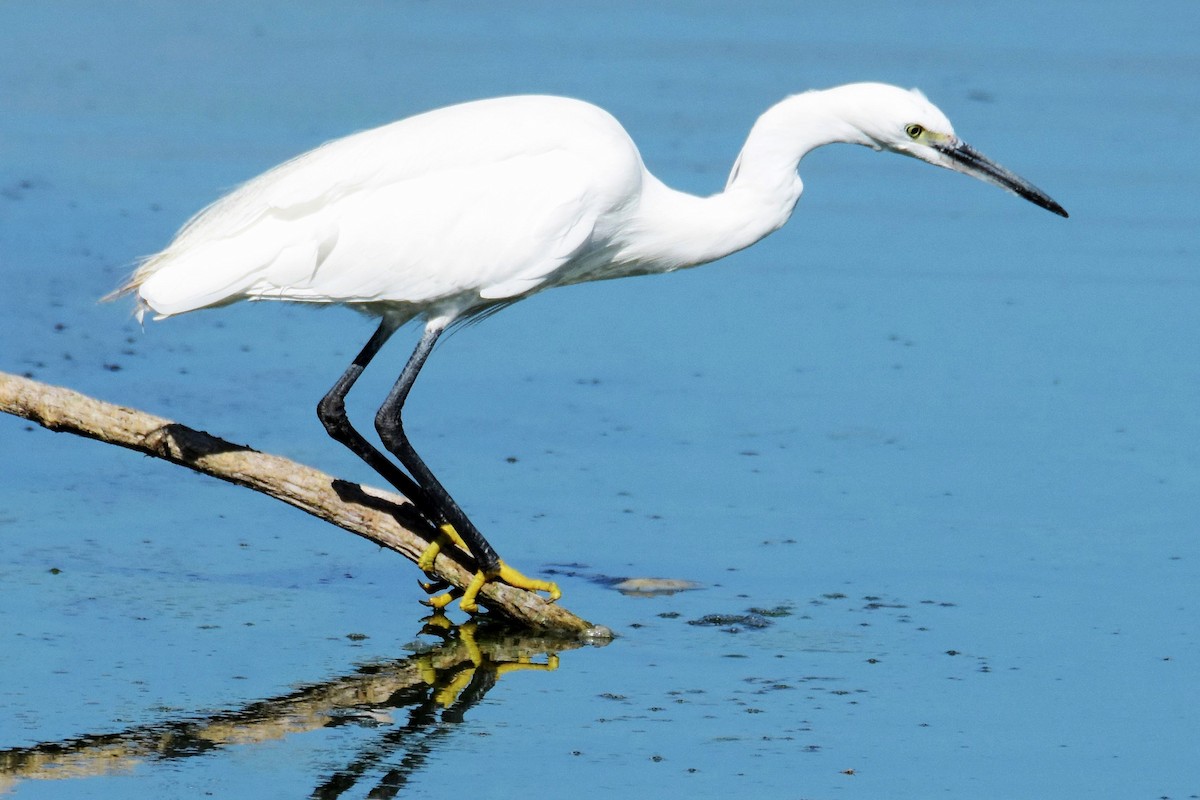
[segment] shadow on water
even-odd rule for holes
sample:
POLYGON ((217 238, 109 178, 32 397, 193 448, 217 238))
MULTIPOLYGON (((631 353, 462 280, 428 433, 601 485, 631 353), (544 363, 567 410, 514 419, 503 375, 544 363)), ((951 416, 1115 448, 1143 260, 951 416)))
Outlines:
POLYGON ((369 739, 342 767, 322 776, 310 796, 324 800, 340 797, 370 775, 369 797, 394 797, 473 708, 510 671, 556 671, 559 652, 580 647, 582 643, 532 635, 492 624, 452 626, 444 617, 432 617, 421 632, 434 635, 441 641, 402 659, 359 666, 353 673, 306 687, 287 695, 259 700, 238 709, 157 724, 142 725, 113 733, 89 735, 0 751, 0 794, 21 780, 82 778, 129 770, 143 762, 177 760, 201 756, 233 746, 258 744, 324 728, 354 725, 366 729, 380 725, 380 735, 369 739), (402 713, 406 716, 403 723, 389 724, 402 713), (382 765, 390 767, 381 776, 377 769, 382 765))

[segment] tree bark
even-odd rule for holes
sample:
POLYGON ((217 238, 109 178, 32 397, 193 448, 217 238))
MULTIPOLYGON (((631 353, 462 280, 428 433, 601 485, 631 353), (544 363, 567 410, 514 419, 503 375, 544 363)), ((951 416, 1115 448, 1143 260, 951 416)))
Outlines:
MULTIPOLYGON (((415 563, 433 534, 402 496, 336 478, 285 458, 232 443, 172 421, 134 409, 107 403, 75 391, 0 372, 0 410, 33 421, 53 431, 63 431, 132 449, 271 496, 398 553, 415 563)), ((583 637, 608 637, 611 633, 530 592, 496 582, 486 584, 479 597, 491 612, 533 629, 583 637)), ((474 567, 469 555, 451 546, 444 549, 435 562, 433 575, 461 589, 467 587, 474 567)))

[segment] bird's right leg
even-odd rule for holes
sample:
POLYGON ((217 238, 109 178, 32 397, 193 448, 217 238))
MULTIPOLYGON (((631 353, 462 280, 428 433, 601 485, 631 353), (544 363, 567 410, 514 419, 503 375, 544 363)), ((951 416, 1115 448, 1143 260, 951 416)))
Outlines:
MULTIPOLYGON (((441 542, 436 540, 421 558, 431 566, 442 544, 450 540, 462 546, 474 556, 478 571, 462 596, 461 607, 468 612, 476 611, 476 597, 487 582, 496 580, 531 591, 546 591, 552 602, 562 595, 554 583, 529 578, 504 563, 494 549, 473 524, 414 449, 403 427, 402 410, 413 384, 449 319, 429 320, 417 346, 376 416, 376 428, 386 448, 394 454, 419 484, 428 504, 437 511, 440 531, 447 537, 441 542)), ((435 607, 443 607, 451 599, 431 598, 435 607)))

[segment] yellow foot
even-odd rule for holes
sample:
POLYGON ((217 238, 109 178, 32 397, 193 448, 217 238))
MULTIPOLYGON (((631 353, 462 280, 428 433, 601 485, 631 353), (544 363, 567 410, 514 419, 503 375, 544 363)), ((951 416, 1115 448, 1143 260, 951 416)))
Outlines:
POLYGON ((434 562, 444 547, 449 544, 455 544, 466 550, 465 544, 453 526, 447 523, 439 527, 438 534, 422 553, 416 563, 424 572, 429 573, 433 568, 434 562))
POLYGON ((448 584, 443 580, 431 574, 436 559, 445 546, 455 545, 468 552, 468 547, 452 525, 448 523, 440 526, 437 535, 420 555, 416 564, 434 580, 421 583, 422 588, 433 596, 422 602, 436 610, 444 609, 456 598, 461 597, 460 607, 467 613, 478 612, 478 595, 485 584, 497 580, 513 587, 535 592, 547 592, 549 602, 554 602, 562 596, 555 583, 530 578, 501 562, 496 570, 488 572, 480 571, 476 573, 465 590, 452 587, 443 594, 433 594, 446 588, 448 584))
POLYGON ((555 583, 531 578, 508 566, 501 560, 499 567, 493 572, 478 571, 475 575, 463 594, 459 606, 468 613, 475 613, 478 609, 477 598, 480 591, 486 583, 498 581, 520 589, 536 592, 540 591, 548 593, 548 601, 553 602, 561 598, 561 592, 555 583))
POLYGON ((453 600, 463 595, 463 589, 452 588, 443 594, 438 595, 434 595, 420 602, 428 607, 440 612, 450 605, 453 600))
POLYGON ((462 596, 463 590, 452 587, 448 582, 430 574, 436 559, 446 545, 457 545, 465 549, 465 544, 453 526, 449 524, 440 525, 437 535, 420 555, 417 564, 433 580, 420 583, 422 589, 433 596, 420 602, 438 611, 442 610, 458 597, 462 596), (435 593, 448 589, 443 595, 435 593))

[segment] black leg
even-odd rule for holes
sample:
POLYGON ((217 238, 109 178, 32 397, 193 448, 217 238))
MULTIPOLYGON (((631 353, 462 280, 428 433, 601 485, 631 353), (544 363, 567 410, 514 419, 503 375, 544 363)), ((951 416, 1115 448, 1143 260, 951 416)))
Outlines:
MULTIPOLYGON (((373 446, 351 425, 345 410, 345 397, 366 367, 400 325, 385 316, 379 327, 344 373, 319 403, 317 409, 318 416, 331 437, 345 446, 357 455, 410 500, 422 514, 430 514, 429 504, 422 489, 413 480, 373 446)), ((432 524, 437 525, 441 520, 429 519, 432 524)))
POLYGON ((501 562, 495 551, 444 488, 413 448, 403 428, 402 419, 403 405, 416 378, 444 328, 444 324, 431 324, 426 327, 421 339, 401 374, 376 416, 376 428, 385 447, 396 456, 420 486, 428 503, 435 508, 442 518, 434 523, 444 522, 452 525, 474 556, 480 572, 491 573, 499 569, 501 562))

